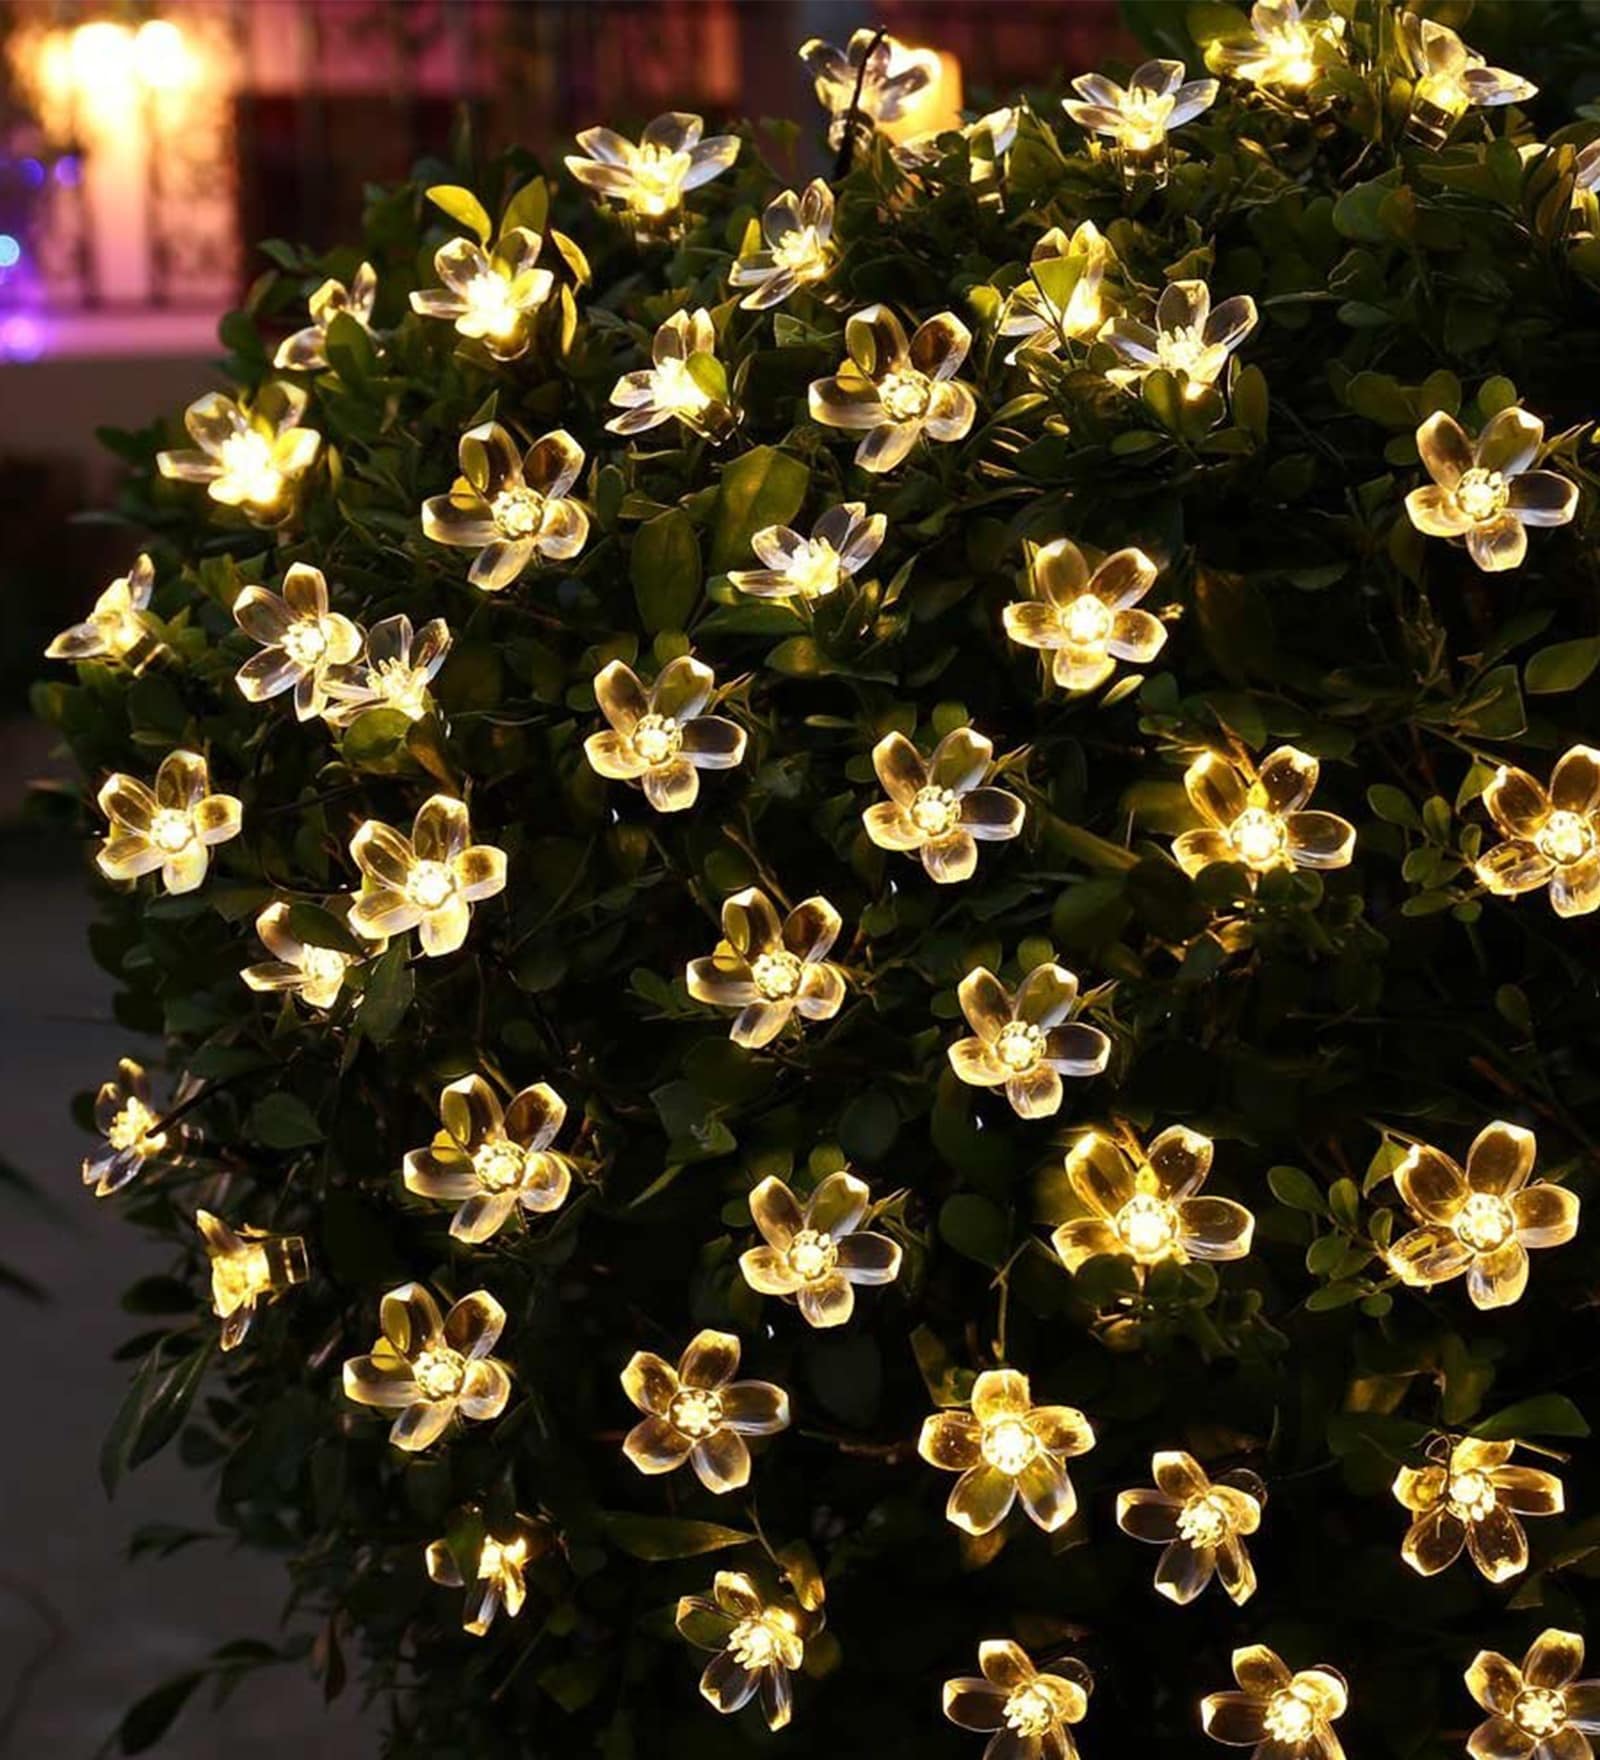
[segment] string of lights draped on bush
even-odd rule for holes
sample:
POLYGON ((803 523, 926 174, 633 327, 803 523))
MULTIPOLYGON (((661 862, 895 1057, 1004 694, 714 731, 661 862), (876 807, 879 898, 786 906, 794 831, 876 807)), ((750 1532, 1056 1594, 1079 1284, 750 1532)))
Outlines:
MULTIPOLYGON (((113 436, 134 467, 123 510, 154 538, 48 653, 77 672, 38 691, 87 776, 107 905, 95 939, 128 1027, 164 1034, 170 1081, 126 1058, 95 1100, 84 1182, 173 1245, 173 1269, 128 1293, 154 1322, 103 1458, 108 1485, 171 1439, 217 1472, 225 1524, 288 1555, 330 1693, 353 1640, 403 1753, 739 1753, 768 1727, 803 1752, 966 1751, 1012 1760, 1233 1744, 1272 1760, 1368 1753, 1589 1760, 1600 1704, 1572 1623, 1600 1519, 1574 1508, 1594 1276, 1578 1195, 1592 1179, 1600 831, 1593 432, 1600 116, 1536 136, 1537 88, 1436 21, 1371 0, 1148 9, 1166 55, 950 127, 911 132, 940 64, 878 32, 804 46, 839 167, 786 188, 751 136, 668 113, 635 139, 595 126, 551 178, 520 153, 372 195, 364 247, 315 260, 286 242, 223 332, 233 383, 186 410, 187 435, 113 436)), ((203 1676, 243 1666, 227 1648, 122 1731, 134 1750, 203 1676)))

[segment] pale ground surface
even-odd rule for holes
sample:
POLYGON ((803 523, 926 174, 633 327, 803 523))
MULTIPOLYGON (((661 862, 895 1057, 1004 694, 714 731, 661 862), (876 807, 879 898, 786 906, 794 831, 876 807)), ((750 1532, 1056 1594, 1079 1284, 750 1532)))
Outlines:
MULTIPOLYGON (((286 1580, 277 1562, 206 1545, 164 1560, 126 1561, 127 1538, 143 1522, 212 1527, 206 1482, 166 1453, 133 1473, 109 1504, 97 1477, 97 1449, 129 1373, 108 1354, 143 1324, 118 1310, 118 1293, 135 1275, 162 1267, 108 1203, 95 1203, 77 1181, 85 1141, 66 1114, 70 1094, 97 1081, 129 1046, 108 1014, 109 980, 92 963, 83 940, 89 907, 72 861, 46 866, 20 853, 0 864, 0 1135, 5 1155, 34 1175, 60 1203, 56 1222, 0 1202, 0 1255, 53 1292, 49 1306, 35 1306, 0 1290, 0 1329, 7 1366, 6 1437, 0 1451, 0 1755, 93 1760, 133 1701, 235 1637, 274 1638, 286 1580)), ((377 1716, 363 1717, 352 1689, 325 1712, 316 1682, 295 1668, 277 1668, 249 1680, 218 1715, 202 1692, 153 1752, 163 1760, 366 1760, 378 1752, 377 1716)))

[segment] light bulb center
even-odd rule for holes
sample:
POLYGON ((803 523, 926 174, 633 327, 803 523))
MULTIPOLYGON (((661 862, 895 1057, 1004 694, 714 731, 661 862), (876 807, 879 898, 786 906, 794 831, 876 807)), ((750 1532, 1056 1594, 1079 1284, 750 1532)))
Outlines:
POLYGON ((1459 1240, 1475 1252, 1484 1253, 1497 1249, 1514 1236, 1515 1221, 1509 1204, 1497 1194, 1474 1192, 1469 1196, 1454 1220, 1454 1228, 1459 1240))
POLYGON ((1036 1684, 1031 1682, 1013 1688, 1006 1699, 1004 1711, 1007 1726, 1021 1737, 1038 1739, 1047 1734, 1058 1721, 1055 1707, 1047 1694, 1036 1684))
POLYGON ((1516 1696, 1512 1710, 1512 1719, 1523 1732, 1537 1739, 1547 1738, 1562 1728, 1569 1721, 1565 1697, 1560 1691, 1548 1688, 1526 1688, 1516 1696))
POLYGON ((980 1443, 980 1451, 985 1462, 999 1471, 1013 1477, 1021 1473, 1041 1450, 1038 1440, 1021 1419, 1014 1417, 1003 1417, 983 1427, 980 1443))
POLYGON ((680 1433, 693 1439, 704 1439, 717 1430, 723 1422, 723 1409, 721 1397, 715 1390, 690 1388, 684 1388, 672 1397, 668 1414, 669 1420, 680 1433))
POLYGON ((1141 1192, 1130 1199, 1117 1214, 1114 1225, 1118 1236, 1134 1258, 1141 1261, 1156 1261, 1168 1255, 1176 1243, 1178 1231, 1176 1208, 1171 1202, 1141 1192))
POLYGON ((832 1273, 837 1262, 838 1248, 829 1233, 803 1228, 796 1235, 784 1254, 790 1269, 796 1276, 809 1283, 819 1281, 832 1273))
POLYGON ((542 526, 545 513, 545 501, 541 495, 524 485, 514 485, 503 489, 495 496, 491 506, 491 515, 502 536, 515 541, 520 541, 537 535, 542 526))
POLYGON ((632 744, 638 757, 653 768, 673 760, 679 753, 683 738, 682 727, 674 718, 656 713, 650 713, 640 718, 631 735, 632 744))
POLYGON ((824 597, 836 590, 840 583, 842 571, 840 556, 826 540, 810 539, 803 542, 794 554, 785 571, 788 582, 799 595, 808 599, 824 597))
POLYGON ((441 862, 429 860, 419 860, 413 866, 407 879, 406 892, 408 899, 416 908, 428 912, 438 910, 451 900, 457 890, 455 878, 447 865, 441 862))
POLYGON ((902 367, 890 371, 877 385, 879 401, 889 419, 895 422, 906 422, 922 417, 926 412, 932 399, 932 383, 927 376, 914 368, 902 367))
POLYGON ((930 838, 943 837, 956 829, 961 820, 961 801, 954 791, 929 784, 918 791, 910 807, 910 816, 917 829, 930 838))
POLYGON ((993 1044, 994 1053, 1006 1067, 1016 1073, 1022 1073, 1034 1067, 1043 1057, 1045 1049, 1045 1033, 1038 1027, 1027 1022, 1013 1021, 1002 1027, 993 1044))
POLYGON ((1502 513, 1509 501, 1510 487, 1502 472, 1474 466, 1462 475, 1454 492, 1456 502, 1463 514, 1476 523, 1488 523, 1502 513))
POLYGON ((151 841, 164 853, 171 856, 181 853, 193 843, 195 835, 191 817, 186 810, 167 808, 158 811, 153 818, 150 831, 151 841))
POLYGON ((1315 1729, 1317 1714, 1315 1707, 1292 1685, 1274 1692, 1268 1702, 1264 1718, 1265 1728, 1268 1734, 1279 1741, 1303 1743, 1309 1739, 1315 1729))
POLYGON ((1231 1534, 1233 1524, 1225 1502, 1213 1489, 1189 1497, 1178 1514, 1178 1530, 1181 1537, 1197 1547, 1216 1547, 1231 1534))
POLYGON ((787 999, 796 995, 802 973, 802 963, 797 956, 787 950, 779 949, 764 952, 757 956, 751 965, 752 979, 763 998, 770 1001, 787 999))
POLYGON ((1595 847, 1596 837, 1594 824, 1583 815, 1565 810, 1556 810, 1551 813, 1537 834, 1535 840, 1540 852, 1553 862, 1563 866, 1580 861, 1592 853, 1595 847))
POLYGON ((522 1147, 502 1135, 488 1138, 472 1156, 474 1171, 481 1185, 488 1191, 500 1192, 517 1187, 522 1181, 526 1165, 526 1156, 522 1147))
POLYGON ((281 639, 281 645, 288 656, 303 667, 315 667, 326 658, 329 646, 329 639, 324 620, 319 617, 298 618, 288 626, 281 639))
POLYGON ((1284 858, 1287 848, 1287 828, 1282 817, 1263 808, 1250 807, 1237 817, 1227 831, 1228 840, 1238 859, 1253 870, 1264 870, 1279 864, 1284 858))
POLYGON ((1103 645, 1111 633, 1113 617, 1110 607, 1094 594, 1085 592, 1073 599, 1060 613, 1061 624, 1069 641, 1076 647, 1097 648, 1103 645))
POLYGON ((447 1345, 436 1345, 425 1350, 412 1362, 412 1376, 423 1396, 430 1401, 438 1401, 455 1397, 461 1390, 466 1376, 466 1359, 458 1352, 447 1345))
POLYGON ((1483 1521, 1493 1510, 1497 1501, 1495 1487, 1487 1475, 1474 1469, 1453 1475, 1447 1486, 1447 1501, 1454 1514, 1469 1522, 1483 1521))

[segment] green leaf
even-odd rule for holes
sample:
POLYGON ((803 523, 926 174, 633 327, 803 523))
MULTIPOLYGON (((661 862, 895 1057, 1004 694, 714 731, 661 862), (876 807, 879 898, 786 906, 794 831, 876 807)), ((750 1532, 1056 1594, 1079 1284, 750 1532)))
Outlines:
POLYGON ((1590 1426, 1577 1406, 1567 1396, 1550 1393, 1536 1396, 1501 1410, 1475 1425, 1471 1434, 1484 1440, 1510 1440, 1533 1436, 1580 1438, 1590 1435, 1590 1426))
POLYGON ((1308 1312, 1323 1312, 1350 1305, 1363 1299, 1368 1292, 1367 1284, 1350 1281, 1340 1281, 1326 1285, 1308 1295, 1305 1305, 1308 1312))
POLYGON ((881 1160, 891 1148, 899 1129, 899 1112, 891 1096, 881 1092, 868 1092, 857 1097, 844 1110, 839 1119, 839 1140, 847 1155, 853 1160, 871 1162, 881 1160))
POLYGON ((125 1755, 141 1754, 153 1748, 167 1733, 205 1676, 203 1672, 192 1671, 166 1681, 140 1699, 124 1714, 117 1731, 118 1751, 125 1755))
POLYGON ((380 365, 371 335, 363 325, 347 312, 337 312, 327 326, 325 349, 328 361, 344 383, 353 388, 365 385, 380 365))
POLYGON ((409 966, 406 941, 402 938, 390 945, 370 967, 357 1016, 357 1023, 362 1033, 375 1043, 383 1043, 394 1035, 411 1005, 416 982, 409 966))
POLYGON ((1278 1202, 1292 1209, 1313 1214, 1324 1215, 1328 1214, 1328 1203, 1322 1188, 1309 1174, 1300 1168, 1288 1165, 1278 1165, 1269 1169, 1267 1177, 1269 1187, 1278 1202))
POLYGON ((1414 830, 1421 830, 1421 820, 1414 802, 1403 790, 1388 784, 1373 784, 1367 790, 1368 804, 1377 818, 1414 830))
POLYGON ((203 1345, 163 1369, 161 1344, 145 1357, 102 1445, 99 1463, 101 1480, 108 1497, 113 1497, 124 1472, 143 1463, 163 1448, 177 1432, 192 1405, 215 1349, 215 1338, 208 1338, 203 1345))
POLYGON ((987 1199, 976 1193, 957 1193, 948 1198, 941 1208, 938 1221, 940 1235, 954 1250, 980 1263, 996 1268, 1004 1261, 1009 1247, 1010 1230, 1005 1214, 987 1199))
POLYGON ((1269 397, 1266 378, 1259 367, 1250 365, 1241 369, 1234 378, 1231 393, 1232 408, 1235 419, 1257 442, 1264 443, 1268 437, 1269 397))
POLYGON ((480 244, 487 245, 493 230, 491 218, 479 200, 471 191, 459 186, 447 185, 435 185, 426 190, 427 199, 477 238, 480 244))
POLYGON ((245 1122, 245 1134, 251 1140, 272 1148, 291 1149, 322 1141, 324 1134, 315 1116, 303 1101, 291 1093, 281 1091, 261 1097, 252 1107, 245 1122))
POLYGON ((290 905, 287 924, 290 933, 301 942, 309 946, 334 950, 353 956, 364 956, 371 951, 372 944, 355 935, 343 920, 327 909, 301 900, 290 905))
POLYGON ((1588 679, 1600 662, 1600 637, 1587 637, 1554 644, 1538 651, 1528 660, 1524 672, 1524 685, 1529 694, 1553 694, 1577 689, 1588 679))
POLYGON ((498 237, 502 241, 516 228, 521 228, 542 237, 546 231, 550 201, 549 186, 543 178, 535 177, 521 187, 509 200, 501 219, 498 237))
POLYGON ((721 473, 711 517, 711 571, 718 574, 751 561, 750 539, 758 531, 774 525, 787 525, 795 518, 805 499, 810 477, 808 466, 771 446, 760 446, 729 463, 721 473))
POLYGON ((702 581, 699 541, 694 525, 681 509, 673 509, 645 523, 634 537, 630 559, 630 573, 637 608, 646 631, 653 635, 664 630, 683 630, 700 600, 702 581))
POLYGON ((654 1562, 692 1557, 754 1542, 755 1534, 711 1522, 619 1512, 601 1512, 601 1523, 609 1539, 621 1550, 638 1559, 654 1562))

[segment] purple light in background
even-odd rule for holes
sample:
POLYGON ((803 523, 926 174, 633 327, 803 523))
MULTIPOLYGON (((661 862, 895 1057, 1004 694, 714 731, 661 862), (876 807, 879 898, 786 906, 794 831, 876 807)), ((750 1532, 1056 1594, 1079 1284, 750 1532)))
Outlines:
POLYGON ((45 352, 46 336, 44 325, 36 318, 27 314, 18 314, 0 321, 0 361, 26 362, 38 359, 45 352))
POLYGON ((66 154, 56 160, 53 169, 53 174, 57 183, 65 187, 76 187, 81 179, 81 161, 76 154, 66 154))
POLYGON ((18 161, 23 180, 35 189, 42 186, 45 180, 45 168, 41 161, 33 157, 26 157, 18 161))

